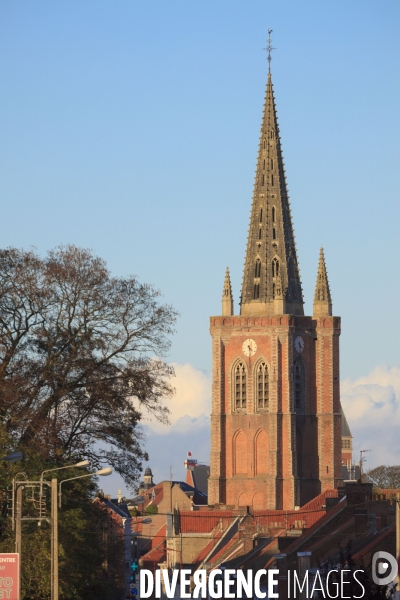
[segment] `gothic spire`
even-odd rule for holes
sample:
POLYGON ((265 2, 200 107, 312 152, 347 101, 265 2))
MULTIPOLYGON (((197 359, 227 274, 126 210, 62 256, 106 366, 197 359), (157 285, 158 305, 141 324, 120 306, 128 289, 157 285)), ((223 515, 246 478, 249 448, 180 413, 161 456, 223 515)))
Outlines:
POLYGON ((231 284, 229 270, 227 266, 226 270, 223 289, 222 302, 222 315, 229 316, 233 316, 233 298, 231 284))
POLYGON ((241 304, 241 314, 246 315, 275 314, 303 314, 303 299, 292 224, 289 199, 286 184, 284 166, 271 76, 269 72, 267 82, 253 197, 243 278, 241 304))
POLYGON ((328 316, 332 315, 332 304, 330 291, 327 273, 324 256, 323 248, 321 246, 320 250, 319 261, 316 286, 314 295, 313 316, 328 316))

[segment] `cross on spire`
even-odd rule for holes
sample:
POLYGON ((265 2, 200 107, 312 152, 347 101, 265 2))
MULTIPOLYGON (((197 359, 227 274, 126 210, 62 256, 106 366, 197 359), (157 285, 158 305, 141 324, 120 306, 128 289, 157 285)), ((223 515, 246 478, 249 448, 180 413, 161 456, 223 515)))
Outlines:
POLYGON ((273 31, 270 27, 268 30, 268 46, 263 50, 266 50, 268 54, 267 59, 269 64, 268 69, 269 75, 271 71, 270 66, 271 68, 271 61, 272 59, 271 52, 277 48, 272 47, 271 42, 271 34, 273 31))

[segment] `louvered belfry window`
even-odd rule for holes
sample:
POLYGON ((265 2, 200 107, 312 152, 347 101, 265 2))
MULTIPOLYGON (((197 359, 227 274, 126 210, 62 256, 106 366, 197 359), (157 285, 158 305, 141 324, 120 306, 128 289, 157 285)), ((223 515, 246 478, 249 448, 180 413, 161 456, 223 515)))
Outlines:
POLYGON ((246 408, 246 375, 246 371, 245 367, 243 363, 239 362, 235 369, 235 405, 236 409, 246 408))
POLYGON ((258 409, 268 409, 269 397, 269 385, 268 368, 265 362, 261 362, 257 369, 257 403, 258 409))
POLYGON ((301 365, 299 361, 296 361, 294 367, 294 388, 295 404, 295 408, 301 408, 303 403, 303 375, 301 365))

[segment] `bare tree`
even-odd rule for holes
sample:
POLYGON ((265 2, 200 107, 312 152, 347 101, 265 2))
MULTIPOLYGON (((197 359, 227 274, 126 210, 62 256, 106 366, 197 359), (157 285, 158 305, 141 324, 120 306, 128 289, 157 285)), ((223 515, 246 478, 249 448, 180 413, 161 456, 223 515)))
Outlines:
POLYGON ((365 474, 365 480, 370 483, 372 483, 376 488, 383 489, 393 489, 400 488, 400 465, 394 465, 390 466, 382 465, 369 470, 365 474))
POLYGON ((56 248, 43 259, 35 253, 11 248, 0 252, 0 419, 9 434, 22 445, 29 445, 55 461, 78 455, 100 462, 108 461, 132 486, 136 479, 145 453, 142 448, 142 433, 138 425, 145 410, 161 421, 167 422, 168 410, 162 402, 174 393, 170 381, 173 371, 160 357, 165 357, 170 344, 169 337, 173 332, 177 314, 173 307, 159 303, 160 293, 151 286, 140 284, 135 277, 119 278, 111 277, 104 261, 88 250, 69 246, 56 248))

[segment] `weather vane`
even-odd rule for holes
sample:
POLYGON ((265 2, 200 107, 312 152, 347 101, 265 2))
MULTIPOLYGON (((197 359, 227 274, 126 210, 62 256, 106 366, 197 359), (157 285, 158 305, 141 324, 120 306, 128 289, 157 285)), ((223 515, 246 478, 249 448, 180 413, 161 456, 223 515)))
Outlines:
POLYGON ((268 46, 265 48, 263 49, 267 51, 268 55, 267 59, 269 64, 268 71, 270 73, 271 60, 272 60, 271 52, 276 49, 271 45, 271 34, 273 31, 270 27, 268 30, 268 46))

